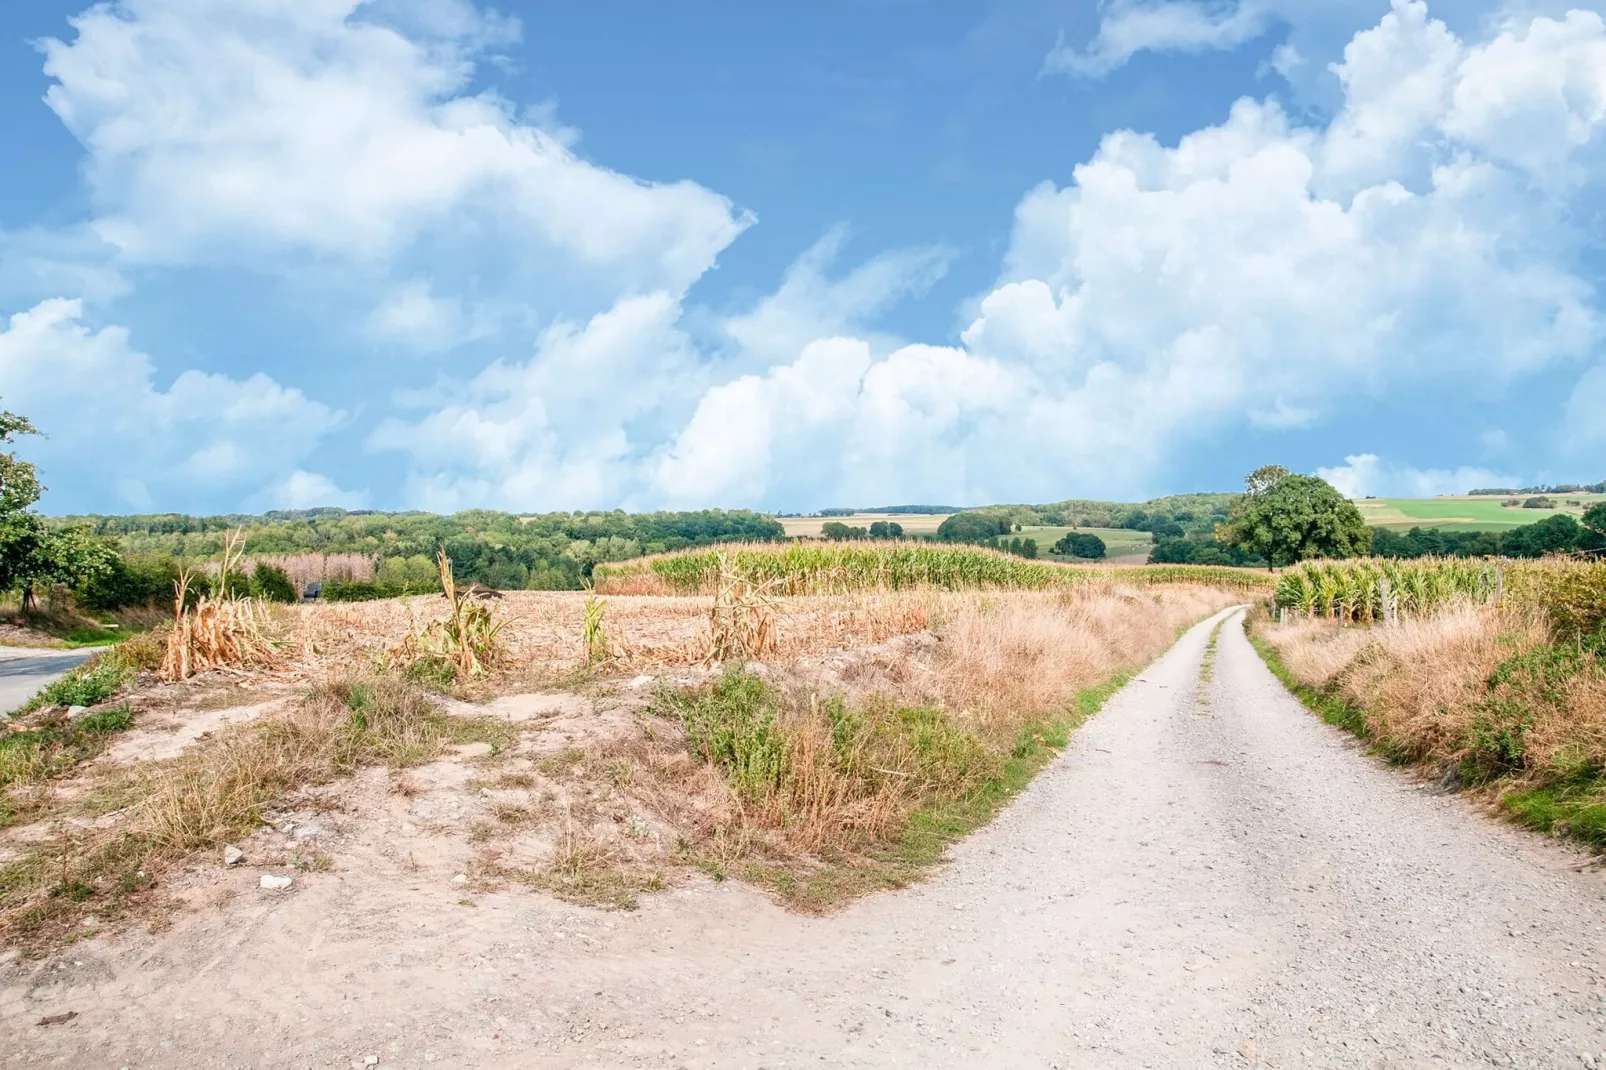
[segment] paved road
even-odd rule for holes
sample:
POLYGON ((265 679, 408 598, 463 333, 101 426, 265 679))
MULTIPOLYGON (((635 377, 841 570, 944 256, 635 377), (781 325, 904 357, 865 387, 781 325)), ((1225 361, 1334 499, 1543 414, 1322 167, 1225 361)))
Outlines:
POLYGON ((0 715, 13 710, 24 703, 40 689, 95 653, 93 649, 63 650, 47 650, 11 647, 0 647, 0 715))
MULTIPOLYGON (((1208 686, 1199 671, 1212 621, 1193 630, 1077 735, 1066 753, 993 824, 956 849, 954 863, 928 885, 873 898, 825 920, 789 916, 743 885, 702 883, 647 900, 636 914, 602 914, 513 891, 462 905, 446 878, 421 880, 387 854, 343 854, 334 874, 310 876, 292 897, 248 893, 228 908, 186 915, 166 934, 119 947, 80 943, 55 967, 13 969, 0 987, 0 1035, 12 1028, 19 1066, 358 1066, 372 1052, 383 1066, 564 1067, 1580 1067, 1606 1050, 1606 877, 1574 868, 1577 854, 1497 823, 1369 758, 1290 699, 1255 656, 1229 612, 1208 686), (83 1016, 69 1026, 35 1027, 34 1018, 71 1009, 83 1016)), ((380 845, 400 843, 394 823, 380 845)))

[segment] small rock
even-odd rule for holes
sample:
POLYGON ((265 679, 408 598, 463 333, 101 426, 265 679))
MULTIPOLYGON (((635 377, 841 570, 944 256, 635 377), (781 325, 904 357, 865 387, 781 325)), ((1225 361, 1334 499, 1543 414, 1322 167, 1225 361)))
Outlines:
POLYGON ((89 915, 84 918, 82 924, 85 929, 92 929, 98 927, 99 924, 98 917, 94 915, 89 915))
POLYGON ((1586 1053, 1581 1056, 1581 1061, 1586 1070, 1596 1070, 1598 1064, 1594 1054, 1586 1053))
POLYGON ((322 829, 316 826, 308 825, 303 825, 295 828, 293 834, 293 838, 305 838, 322 836, 324 833, 322 829))
POLYGON ((287 890, 293 885, 293 878, 289 876, 281 876, 269 874, 262 874, 259 883, 260 888, 267 890, 287 890))
POLYGON ((363 1066, 375 1066, 379 1064, 380 1060, 378 1054, 368 1054, 363 1059, 363 1066))
POLYGON ((452 878, 452 883, 459 885, 466 884, 468 879, 465 874, 459 873, 452 878))
POLYGON ((87 707, 82 705, 72 705, 68 707, 67 714, 70 719, 76 719, 87 711, 87 707))
POLYGON ((1251 1041, 1246 1041, 1238 1047, 1237 1052, 1244 1059, 1252 1061, 1257 1057, 1258 1051, 1257 1046, 1251 1041))
POLYGON ((223 853, 223 861, 226 866, 233 866, 241 864, 245 861, 245 856, 242 850, 236 845, 230 844, 225 846, 223 853))
POLYGON ((645 674, 633 678, 628 682, 626 686, 631 689, 638 689, 650 685, 653 681, 655 677, 645 674))

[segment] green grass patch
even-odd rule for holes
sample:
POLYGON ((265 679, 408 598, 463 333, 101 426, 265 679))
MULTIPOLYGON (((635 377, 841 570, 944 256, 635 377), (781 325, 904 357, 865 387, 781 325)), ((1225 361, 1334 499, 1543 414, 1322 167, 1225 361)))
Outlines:
POLYGON ((61 775, 103 750, 108 736, 130 727, 134 715, 126 705, 99 710, 70 720, 62 716, 26 730, 0 732, 0 792, 18 784, 35 783, 61 775))
MULTIPOLYGON (((688 858, 719 880, 733 874, 770 889, 796 909, 818 914, 864 894, 906 886, 941 861, 948 846, 988 823, 1068 744, 1072 734, 1132 677, 1127 671, 1077 694, 1058 716, 1035 720, 1022 727, 1006 749, 963 731, 943 710, 870 701, 861 708, 849 708, 839 699, 819 701, 811 708, 829 725, 832 775, 852 785, 849 792, 861 803, 876 799, 891 777, 900 777, 905 804, 895 821, 876 835, 830 842, 807 863, 774 861, 761 847, 766 830, 749 828, 734 836, 727 830, 688 858)), ((751 814, 762 814, 783 830, 811 799, 791 801, 785 794, 803 782, 818 782, 821 771, 797 769, 798 728, 782 697, 756 676, 733 670, 714 686, 698 692, 663 695, 661 709, 681 717, 692 752, 724 770, 751 814)))
POLYGON ((1597 774, 1567 783, 1509 792, 1500 799, 1500 807, 1520 823, 1548 834, 1573 837, 1598 848, 1606 848, 1606 777, 1597 774))
POLYGON ((128 633, 121 630, 96 627, 81 627, 72 630, 63 637, 63 641, 68 648, 96 647, 113 645, 128 637, 128 633))

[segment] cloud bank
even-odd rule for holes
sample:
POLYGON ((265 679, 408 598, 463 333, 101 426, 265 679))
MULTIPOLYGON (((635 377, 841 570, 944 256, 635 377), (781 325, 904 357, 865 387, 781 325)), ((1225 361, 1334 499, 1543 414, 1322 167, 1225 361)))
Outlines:
MULTIPOLYGON (((999 274, 950 341, 909 341, 876 330, 891 303, 931 286, 953 254, 940 248, 896 250, 843 269, 840 233, 803 253, 773 294, 723 316, 695 307, 690 291, 754 217, 692 182, 642 182, 579 156, 574 133, 479 86, 478 67, 517 38, 519 27, 462 3, 360 5, 354 0, 124 0, 79 15, 75 41, 45 44, 50 105, 84 145, 94 228, 132 279, 176 267, 242 263, 264 273, 330 272, 350 288, 352 331, 398 341, 426 362, 489 344, 501 355, 467 373, 442 362, 429 389, 400 391, 363 435, 364 449, 405 466, 401 504, 437 509, 807 505, 876 500, 1046 500, 1073 494, 1127 496, 1157 488, 1178 457, 1230 433, 1288 434, 1329 423, 1368 399, 1444 388, 1489 398, 1542 372, 1577 383, 1557 421, 1574 451, 1606 425, 1600 313, 1575 215, 1597 192, 1606 110, 1606 23, 1593 11, 1508 19, 1478 41, 1458 35, 1415 0, 1397 0, 1377 24, 1353 36, 1332 71, 1343 99, 1326 120, 1300 118, 1271 97, 1239 99, 1221 121, 1168 144, 1136 131, 1114 131, 1064 183, 1045 182, 1021 198, 999 274)), ((350 417, 262 374, 240 380, 185 371, 164 390, 126 333, 68 295, 20 313, 0 340, 0 396, 53 429, 45 457, 102 473, 129 507, 203 498, 296 504, 374 500, 307 466, 318 445, 350 417), (91 457, 103 425, 71 416, 95 404, 83 380, 52 382, 39 370, 74 360, 115 385, 115 419, 155 421, 165 434, 133 457, 91 457)), ((1228 9, 1185 3, 1112 5, 1087 70, 1105 69, 1142 49, 1228 47, 1258 33, 1283 7, 1247 1, 1228 9)), ((1352 491, 1464 479, 1357 454, 1331 472, 1352 491)))

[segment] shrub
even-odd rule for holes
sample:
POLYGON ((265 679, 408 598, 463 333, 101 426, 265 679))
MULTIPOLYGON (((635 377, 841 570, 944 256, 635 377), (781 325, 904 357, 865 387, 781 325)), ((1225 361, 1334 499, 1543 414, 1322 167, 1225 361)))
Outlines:
POLYGON ((251 581, 251 589, 257 596, 269 601, 284 603, 294 603, 299 601, 300 595, 283 568, 272 564, 258 563, 253 571, 251 581))

